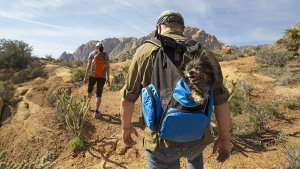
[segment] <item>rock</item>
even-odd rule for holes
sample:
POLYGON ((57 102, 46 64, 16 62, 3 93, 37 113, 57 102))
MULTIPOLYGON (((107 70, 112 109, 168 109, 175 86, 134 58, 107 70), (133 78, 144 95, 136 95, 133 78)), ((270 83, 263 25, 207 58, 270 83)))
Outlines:
POLYGON ((24 70, 22 70, 22 71, 14 73, 12 77, 11 78, 11 82, 16 84, 19 83, 25 82, 28 78, 28 74, 27 76, 28 73, 24 70))
MULTIPOLYGON (((150 39, 155 36, 153 31, 149 35, 139 38, 132 37, 124 38, 125 37, 119 38, 108 38, 101 41, 104 45, 104 51, 108 53, 111 59, 125 60, 125 59, 133 57, 134 54, 139 46, 145 42, 143 41, 150 39)), ((214 35, 207 34, 204 30, 196 28, 186 27, 184 33, 184 35, 189 39, 191 39, 202 42, 203 46, 213 50, 217 49, 221 49, 224 44, 218 41, 214 35)), ((89 55, 95 48, 96 43, 100 41, 92 40, 85 44, 83 44, 77 48, 73 54, 68 54, 65 52, 59 57, 60 59, 71 60, 87 60, 89 55)))
POLYGON ((74 58, 73 54, 67 53, 68 52, 63 52, 59 58, 65 60, 74 60, 74 58))
POLYGON ((30 88, 31 87, 26 86, 28 87, 20 87, 16 88, 15 92, 14 97, 23 96, 25 95, 30 88))
POLYGON ((5 104, 4 105, 1 112, 0 121, 3 125, 4 124, 9 121, 12 116, 12 109, 13 109, 12 107, 5 104))

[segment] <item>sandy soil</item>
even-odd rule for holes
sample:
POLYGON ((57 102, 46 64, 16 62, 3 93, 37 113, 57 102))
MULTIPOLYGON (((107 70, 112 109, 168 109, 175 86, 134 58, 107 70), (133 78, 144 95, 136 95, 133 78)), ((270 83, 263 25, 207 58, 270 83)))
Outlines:
MULTIPOLYGON (((116 168, 141 169, 146 167, 145 157, 142 145, 142 140, 143 136, 140 106, 140 100, 136 104, 133 119, 133 123, 139 133, 139 137, 135 138, 138 144, 129 149, 122 144, 120 132, 120 125, 121 123, 119 114, 120 98, 120 92, 110 92, 106 85, 104 90, 101 107, 101 111, 103 115, 101 119, 93 119, 91 111, 87 116, 87 121, 84 129, 85 133, 86 145, 85 149, 78 153, 74 153, 67 147, 67 143, 71 135, 63 124, 57 120, 57 116, 55 108, 49 106, 47 98, 56 90, 63 87, 70 87, 75 94, 85 94, 88 86, 82 86, 76 87, 69 82, 71 78, 70 69, 56 65, 47 65, 46 68, 49 74, 49 79, 36 79, 30 82, 24 83, 17 91, 17 97, 21 97, 23 101, 19 102, 17 111, 9 122, 0 127, 0 151, 4 151, 8 152, 7 160, 11 160, 18 162, 25 160, 36 162, 43 157, 50 156, 54 159, 57 167, 69 169, 80 169, 85 168, 89 169, 116 168)), ((235 79, 248 81, 253 86, 253 99, 258 103, 268 100, 296 96, 300 97, 299 83, 291 87, 275 86, 275 79, 264 75, 258 72, 254 61, 254 57, 245 57, 237 60, 221 62, 224 76, 228 80, 233 80, 235 79)), ((211 154, 212 150, 212 144, 204 151, 205 163, 205 168, 217 169, 220 168, 250 168, 282 168, 286 162, 284 155, 280 146, 275 144, 268 145, 266 149, 262 151, 257 149, 255 145, 239 142, 240 151, 233 151, 231 158, 226 162, 222 164, 216 162, 216 156, 211 154)), ((285 121, 273 122, 269 123, 270 131, 278 132, 283 131, 288 134, 288 139, 296 143, 300 144, 300 115, 299 110, 284 110, 286 118, 293 119, 291 123, 285 121)), ((112 64, 113 71, 121 71, 120 66, 126 65, 121 63, 112 64)), ((95 97, 91 99, 91 106, 94 110, 95 97)), ((184 163, 182 158, 181 167, 185 168, 184 163)), ((272 134, 265 137, 275 137, 272 134)))

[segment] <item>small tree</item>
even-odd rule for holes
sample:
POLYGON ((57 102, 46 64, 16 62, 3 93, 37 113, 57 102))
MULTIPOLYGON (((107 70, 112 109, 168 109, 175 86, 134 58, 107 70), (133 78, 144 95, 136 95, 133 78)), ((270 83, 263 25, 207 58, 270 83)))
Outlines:
POLYGON ((23 68, 21 69, 26 68, 32 59, 32 52, 33 48, 26 43, 22 41, 15 40, 11 40, 1 39, 0 42, 0 65, 3 67, 11 67, 16 68, 14 67, 23 68))
POLYGON ((290 38, 290 44, 288 45, 299 47, 300 43, 300 25, 297 25, 291 28, 286 30, 286 35, 289 40, 290 38))

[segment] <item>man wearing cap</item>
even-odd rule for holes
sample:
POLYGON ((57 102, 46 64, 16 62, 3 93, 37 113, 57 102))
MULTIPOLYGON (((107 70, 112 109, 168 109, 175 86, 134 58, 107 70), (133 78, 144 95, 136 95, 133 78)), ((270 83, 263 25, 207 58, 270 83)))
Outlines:
MULTIPOLYGON (((144 136, 143 143, 146 154, 148 168, 164 168, 168 169, 172 168, 180 169, 180 157, 187 157, 187 166, 189 169, 196 168, 203 168, 203 161, 202 152, 206 146, 212 142, 213 138, 210 129, 207 129, 202 139, 190 142, 181 143, 168 141, 161 138, 157 139, 156 134, 147 127, 144 130, 144 136)), ((152 64, 159 47, 151 43, 145 43, 138 48, 132 60, 126 80, 125 84, 121 92, 122 97, 120 110, 122 121, 122 132, 123 142, 130 147, 136 143, 130 135, 135 134, 137 137, 137 132, 131 124, 133 109, 134 111, 134 105, 140 94, 142 88, 150 84, 152 69, 152 64)), ((217 84, 214 89, 214 110, 219 130, 219 135, 214 145, 213 153, 218 152, 217 161, 222 162, 226 161, 229 158, 231 149, 230 146, 230 137, 229 130, 230 116, 227 102, 229 95, 223 84, 217 84)), ((159 18, 156 27, 156 36, 159 35, 165 36, 173 39, 177 41, 185 41, 186 39, 183 34, 184 30, 184 20, 181 14, 175 11, 169 11, 171 10, 162 12, 159 18)), ((216 65, 220 66, 217 62, 216 65)))
POLYGON ((109 57, 104 51, 103 53, 104 48, 103 44, 99 42, 96 45, 96 49, 90 53, 88 59, 88 63, 85 74, 84 80, 84 84, 88 83, 88 97, 91 98, 93 89, 95 84, 97 84, 96 87, 96 108, 93 115, 95 118, 99 118, 101 114, 99 110, 100 105, 101 103, 101 99, 104 85, 106 82, 109 86, 110 85, 110 81, 109 76, 110 78, 109 61, 109 57), (96 58, 99 58, 104 61, 102 61, 103 66, 101 66, 101 70, 97 70, 96 68, 95 61, 96 58))

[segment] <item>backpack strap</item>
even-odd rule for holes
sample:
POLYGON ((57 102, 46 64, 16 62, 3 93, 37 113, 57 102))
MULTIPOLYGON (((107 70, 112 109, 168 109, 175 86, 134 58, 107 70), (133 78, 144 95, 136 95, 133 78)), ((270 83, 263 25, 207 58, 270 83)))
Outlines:
POLYGON ((162 46, 161 41, 159 39, 155 38, 147 40, 143 43, 150 43, 155 45, 161 48, 162 46))

